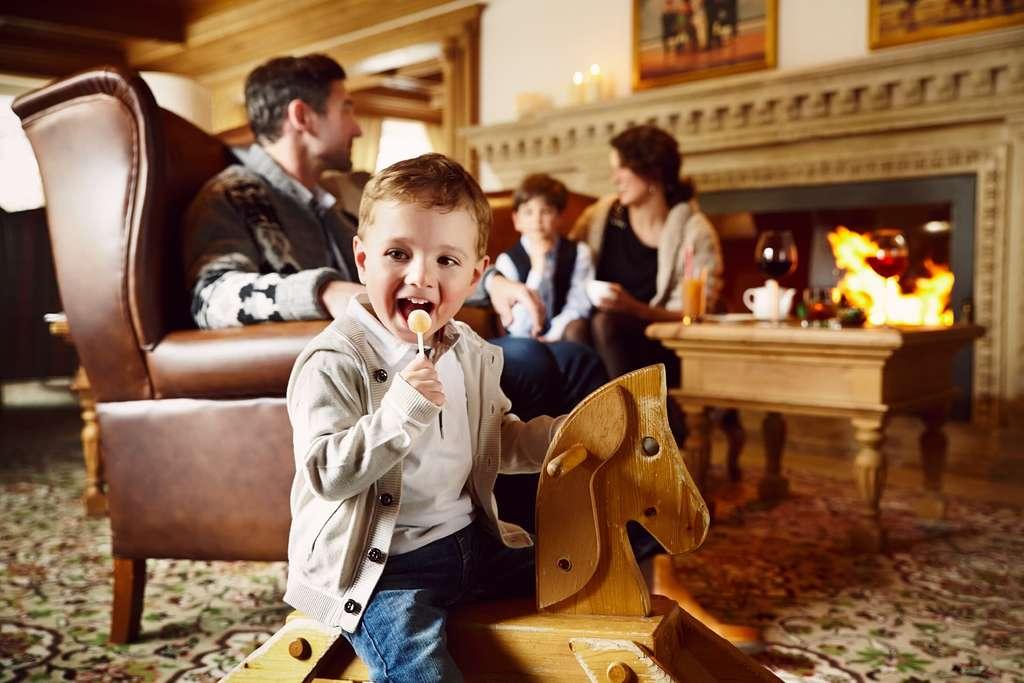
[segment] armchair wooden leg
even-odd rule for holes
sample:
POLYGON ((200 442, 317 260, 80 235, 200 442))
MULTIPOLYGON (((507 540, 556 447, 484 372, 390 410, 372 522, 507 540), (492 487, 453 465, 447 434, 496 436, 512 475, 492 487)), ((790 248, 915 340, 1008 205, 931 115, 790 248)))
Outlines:
POLYGON ((127 559, 114 557, 114 566, 113 604, 110 637, 110 642, 114 644, 127 644, 137 640, 140 632, 141 620, 146 577, 146 559, 127 559))

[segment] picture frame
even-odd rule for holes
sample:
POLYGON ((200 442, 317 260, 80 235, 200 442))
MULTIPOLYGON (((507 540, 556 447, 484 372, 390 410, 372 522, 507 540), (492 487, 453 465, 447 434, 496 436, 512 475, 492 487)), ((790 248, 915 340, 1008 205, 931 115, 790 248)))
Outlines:
POLYGON ((777 0, 633 0, 633 90, 640 90, 688 81, 722 76, 775 67, 777 57, 776 47, 778 18, 777 0))
POLYGON ((869 0, 869 40, 871 49, 875 49, 954 36, 958 36, 1015 25, 1024 24, 1024 0, 869 0))

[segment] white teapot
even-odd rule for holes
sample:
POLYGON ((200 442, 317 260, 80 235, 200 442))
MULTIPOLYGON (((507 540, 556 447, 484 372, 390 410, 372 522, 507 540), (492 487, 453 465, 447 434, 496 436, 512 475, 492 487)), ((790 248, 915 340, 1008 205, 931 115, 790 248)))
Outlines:
POLYGON ((763 320, 779 320, 784 319, 788 316, 796 289, 790 288, 780 289, 775 281, 770 281, 765 286, 748 289, 744 291, 742 299, 747 308, 753 312, 755 318, 763 320), (773 300, 777 307, 774 316, 772 310, 773 300), (777 294, 777 298, 773 297, 772 284, 777 294))

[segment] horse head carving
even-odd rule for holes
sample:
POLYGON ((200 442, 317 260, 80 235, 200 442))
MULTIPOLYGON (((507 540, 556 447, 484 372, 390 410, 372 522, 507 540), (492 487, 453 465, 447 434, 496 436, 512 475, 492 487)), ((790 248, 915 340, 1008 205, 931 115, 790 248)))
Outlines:
POLYGON ((650 595, 635 559, 625 529, 630 520, 644 526, 672 555, 692 551, 704 541, 709 523, 709 512, 687 469, 669 428, 665 404, 667 393, 664 366, 656 364, 617 378, 591 394, 569 415, 552 440, 542 469, 537 500, 537 580, 538 608, 548 611, 583 614, 646 616, 651 613, 650 595))

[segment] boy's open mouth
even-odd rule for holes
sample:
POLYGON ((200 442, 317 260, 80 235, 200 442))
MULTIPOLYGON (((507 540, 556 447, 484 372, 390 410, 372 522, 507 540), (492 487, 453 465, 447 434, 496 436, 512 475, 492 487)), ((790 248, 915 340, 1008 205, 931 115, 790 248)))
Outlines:
POLYGON ((403 318, 407 321, 410 314, 413 310, 420 309, 425 311, 431 316, 436 305, 425 299, 410 297, 408 298, 399 298, 397 301, 397 307, 403 318))

